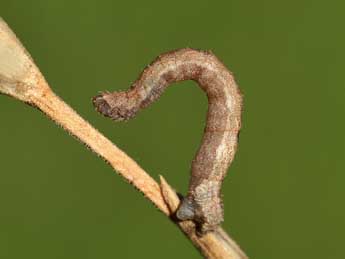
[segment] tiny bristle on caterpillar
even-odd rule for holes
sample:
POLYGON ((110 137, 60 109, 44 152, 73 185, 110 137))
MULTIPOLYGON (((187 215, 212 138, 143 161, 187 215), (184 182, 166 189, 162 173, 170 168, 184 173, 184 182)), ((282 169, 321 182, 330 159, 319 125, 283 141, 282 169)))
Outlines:
POLYGON ((202 232, 213 230, 223 221, 223 207, 220 193, 222 182, 235 155, 241 123, 242 96, 232 74, 220 60, 210 52, 186 48, 165 53, 156 58, 150 65, 146 67, 139 77, 127 91, 110 93, 105 92, 93 97, 93 103, 99 113, 114 120, 127 120, 133 117, 142 109, 148 106, 160 97, 164 90, 172 83, 187 80, 194 80, 208 96, 208 107, 207 120, 201 145, 191 165, 191 175, 188 193, 182 202, 176 214, 180 220, 192 220, 196 222, 202 232))

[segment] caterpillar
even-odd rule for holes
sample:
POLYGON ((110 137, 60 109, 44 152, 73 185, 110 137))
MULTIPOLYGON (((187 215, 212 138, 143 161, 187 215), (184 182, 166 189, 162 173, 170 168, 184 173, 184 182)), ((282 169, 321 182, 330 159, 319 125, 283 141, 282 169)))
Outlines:
POLYGON ((220 60, 209 51, 205 51, 185 48, 168 52, 159 56, 148 66, 144 70, 139 77, 128 90, 115 93, 103 92, 93 98, 93 103, 97 111, 105 116, 117 121, 127 120, 135 116, 138 111, 148 106, 160 97, 164 90, 172 83, 187 80, 194 80, 206 94, 208 99, 208 105, 207 120, 201 145, 191 165, 191 174, 187 196, 182 201, 176 213, 176 217, 180 220, 193 220, 201 233, 214 230, 223 220, 223 205, 221 197, 221 185, 236 152, 238 137, 241 126, 242 96, 232 74, 220 60))

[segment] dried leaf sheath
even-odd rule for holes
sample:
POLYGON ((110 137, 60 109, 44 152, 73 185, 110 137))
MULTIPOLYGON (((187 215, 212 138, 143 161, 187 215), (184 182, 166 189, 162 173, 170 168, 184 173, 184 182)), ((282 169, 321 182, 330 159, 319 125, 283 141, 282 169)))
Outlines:
POLYGON ((231 73, 212 53, 191 49, 182 49, 162 54, 150 65, 145 69, 128 91, 109 93, 103 93, 95 97, 93 101, 96 108, 102 114, 115 120, 127 120, 135 116, 139 110, 148 106, 160 97, 164 90, 172 83, 187 80, 195 80, 208 96, 208 106, 207 121, 203 138, 201 145, 192 163, 192 171, 188 193, 177 212, 178 218, 182 220, 192 219, 199 224, 202 232, 215 229, 223 220, 223 211, 220 191, 222 182, 235 155, 239 132, 241 125, 241 115, 242 97, 231 73))

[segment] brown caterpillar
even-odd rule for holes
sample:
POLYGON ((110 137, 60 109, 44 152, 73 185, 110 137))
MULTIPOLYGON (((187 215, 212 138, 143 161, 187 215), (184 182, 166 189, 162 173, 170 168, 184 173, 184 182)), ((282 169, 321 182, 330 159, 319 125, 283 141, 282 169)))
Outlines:
POLYGON ((93 98, 93 103, 99 113, 116 120, 127 120, 135 116, 138 111, 148 106, 160 97, 166 87, 175 82, 186 80, 194 80, 206 92, 208 99, 208 106, 207 121, 201 145, 192 163, 191 175, 188 194, 183 200, 176 214, 177 218, 181 220, 192 220, 197 223, 199 229, 202 233, 215 229, 223 220, 223 207, 220 192, 222 182, 235 155, 241 123, 242 96, 230 71, 210 52, 186 48, 169 52, 161 55, 146 68, 139 77, 127 91, 108 93, 103 93, 93 98))

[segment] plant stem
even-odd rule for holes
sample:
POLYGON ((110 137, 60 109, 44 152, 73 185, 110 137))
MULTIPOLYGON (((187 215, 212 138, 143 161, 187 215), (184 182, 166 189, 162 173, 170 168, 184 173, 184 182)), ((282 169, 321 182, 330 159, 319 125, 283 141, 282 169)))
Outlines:
POLYGON ((207 258, 218 258, 241 259, 248 258, 221 228, 201 236, 196 235, 194 222, 189 221, 179 222, 174 220, 173 216, 180 202, 175 192, 163 179, 161 182, 161 186, 133 160, 79 115, 75 111, 53 92, 28 53, 24 48, 4 21, 0 19, 0 93, 8 95, 13 97, 39 109, 47 116, 99 156, 126 180, 135 187, 162 212, 175 222, 201 253, 207 258))

